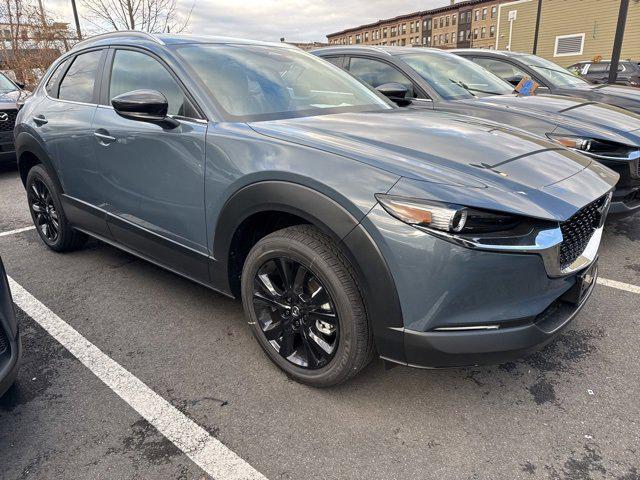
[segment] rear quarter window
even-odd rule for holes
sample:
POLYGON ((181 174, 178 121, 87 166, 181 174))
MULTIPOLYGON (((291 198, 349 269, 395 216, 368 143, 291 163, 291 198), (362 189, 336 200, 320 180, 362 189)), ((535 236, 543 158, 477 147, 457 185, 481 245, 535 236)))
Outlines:
POLYGON ((58 97, 58 82, 68 63, 68 59, 63 61, 56 67, 54 71, 49 78, 45 86, 46 93, 51 97, 56 98, 58 97))

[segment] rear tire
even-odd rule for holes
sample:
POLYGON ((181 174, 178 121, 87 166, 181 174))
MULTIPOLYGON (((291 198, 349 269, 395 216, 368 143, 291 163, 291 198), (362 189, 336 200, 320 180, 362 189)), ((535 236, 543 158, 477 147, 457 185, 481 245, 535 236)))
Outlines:
POLYGON ((373 341, 361 295, 358 289, 352 268, 333 240, 311 225, 299 225, 277 231, 261 239, 250 251, 243 267, 241 291, 244 309, 259 343, 271 360, 295 380, 316 387, 325 387, 342 383, 360 372, 372 359, 373 341))
POLYGON ((86 241, 86 235, 72 228, 65 216, 60 199, 59 192, 45 168, 41 165, 36 165, 29 170, 26 182, 27 195, 30 212, 37 231, 43 241, 50 249, 60 252, 72 251, 81 247, 86 241))

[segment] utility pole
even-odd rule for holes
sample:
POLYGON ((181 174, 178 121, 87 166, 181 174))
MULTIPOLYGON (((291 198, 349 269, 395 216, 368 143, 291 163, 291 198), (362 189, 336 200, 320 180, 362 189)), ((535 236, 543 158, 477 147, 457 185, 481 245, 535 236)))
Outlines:
POLYGON ((621 0, 619 13, 611 60, 608 83, 614 85, 617 79, 619 62, 620 58, 625 29, 627 18, 629 4, 629 0, 621 0))
POLYGON ((71 0, 72 7, 76 28, 76 29, 78 40, 82 40, 82 36, 80 26, 78 14, 75 0, 71 0))
POLYGON ((534 38, 533 45, 532 54, 536 55, 537 53, 538 42, 540 25, 541 19, 542 8, 543 0, 538 0, 537 13, 535 28, 534 38))

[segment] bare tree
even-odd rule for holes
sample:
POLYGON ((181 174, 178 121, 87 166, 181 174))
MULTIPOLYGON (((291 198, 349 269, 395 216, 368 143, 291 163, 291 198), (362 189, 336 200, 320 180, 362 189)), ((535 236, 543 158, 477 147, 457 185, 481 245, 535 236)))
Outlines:
POLYGON ((82 0, 81 4, 86 12, 82 17, 97 29, 102 31, 119 30, 138 30, 152 33, 171 32, 180 32, 185 30, 189 23, 194 3, 185 16, 179 14, 177 0, 82 0))
POLYGON ((37 0, 0 0, 0 69, 11 72, 17 81, 33 86, 48 67, 59 55, 70 48, 75 41, 65 23, 54 21, 37 0))

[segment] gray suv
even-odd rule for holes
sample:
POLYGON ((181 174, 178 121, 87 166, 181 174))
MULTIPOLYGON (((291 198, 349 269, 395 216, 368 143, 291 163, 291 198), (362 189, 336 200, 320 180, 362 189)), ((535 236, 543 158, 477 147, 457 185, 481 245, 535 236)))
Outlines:
POLYGON ((340 383, 358 373, 375 354, 391 362, 420 367, 462 366, 514 358, 550 340, 576 315, 593 290, 603 224, 618 175, 587 157, 516 130, 456 115, 402 110, 337 67, 286 45, 214 38, 118 32, 83 41, 54 64, 20 112, 15 132, 20 174, 25 185, 32 216, 43 242, 56 252, 80 248, 88 234, 228 296, 241 297, 251 330, 270 359, 296 380, 320 387, 340 383))

